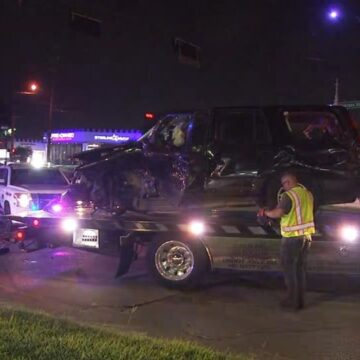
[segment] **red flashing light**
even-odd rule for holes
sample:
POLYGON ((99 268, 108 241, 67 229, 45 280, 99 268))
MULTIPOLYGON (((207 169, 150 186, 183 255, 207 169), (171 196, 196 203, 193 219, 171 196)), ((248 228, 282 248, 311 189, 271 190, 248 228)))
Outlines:
POLYGON ((40 225, 40 221, 38 219, 34 219, 32 223, 33 227, 39 227, 40 225))
POLYGON ((25 237, 25 235, 24 231, 17 231, 15 234, 15 240, 18 241, 23 241, 25 237))
POLYGON ((145 118, 148 120, 153 120, 155 117, 153 113, 145 113, 145 118))

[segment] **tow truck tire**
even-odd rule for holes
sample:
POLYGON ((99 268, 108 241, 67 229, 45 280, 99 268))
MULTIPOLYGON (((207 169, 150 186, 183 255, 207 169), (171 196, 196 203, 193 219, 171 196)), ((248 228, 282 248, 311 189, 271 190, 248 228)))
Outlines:
POLYGON ((10 215, 11 213, 10 205, 7 200, 6 202, 5 200, 4 207, 4 215, 10 215))
POLYGON ((149 243, 147 253, 147 263, 150 272, 158 282, 167 287, 173 289, 192 289, 197 287, 201 282, 208 271, 210 262, 206 249, 199 239, 187 239, 181 236, 173 236, 169 235, 155 239, 149 243))

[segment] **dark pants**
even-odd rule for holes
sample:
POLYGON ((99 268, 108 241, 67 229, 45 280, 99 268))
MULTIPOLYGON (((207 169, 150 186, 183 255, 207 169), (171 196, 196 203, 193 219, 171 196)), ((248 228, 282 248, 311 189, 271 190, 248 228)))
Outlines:
POLYGON ((4 242, 0 241, 0 255, 3 255, 8 253, 9 252, 9 248, 4 244, 2 243, 4 242))
POLYGON ((288 294, 287 299, 288 304, 296 309, 304 307, 304 298, 306 287, 306 262, 307 254, 311 241, 303 237, 294 237, 292 238, 282 238, 281 249, 281 262, 283 269, 285 282, 288 294))

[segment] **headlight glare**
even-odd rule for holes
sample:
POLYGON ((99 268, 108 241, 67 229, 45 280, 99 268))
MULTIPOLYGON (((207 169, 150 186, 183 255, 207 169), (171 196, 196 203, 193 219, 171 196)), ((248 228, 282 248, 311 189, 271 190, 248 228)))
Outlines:
POLYGON ((65 220, 64 218, 61 224, 61 227, 63 231, 70 233, 76 230, 78 226, 77 222, 75 219, 71 218, 66 218, 65 220))
POLYGON ((359 228, 353 225, 343 225, 339 230, 339 234, 341 239, 347 242, 352 243, 358 240, 360 235, 359 228))
POLYGON ((204 234, 205 230, 205 226, 204 222, 198 220, 194 220, 189 223, 189 231, 194 235, 198 236, 204 234))
POLYGON ((16 198, 17 205, 23 208, 28 208, 30 204, 31 200, 31 195, 26 193, 15 193, 14 196, 15 200, 16 198))

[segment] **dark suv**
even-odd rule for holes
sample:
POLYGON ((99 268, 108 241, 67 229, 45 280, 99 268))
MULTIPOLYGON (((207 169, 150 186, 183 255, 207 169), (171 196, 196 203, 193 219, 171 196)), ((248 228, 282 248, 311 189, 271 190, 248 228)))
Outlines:
POLYGON ((78 167, 69 196, 73 198, 81 197, 92 200, 97 207, 121 211, 131 208, 144 211, 164 211, 175 210, 181 207, 211 207, 247 206, 255 203, 271 207, 275 205, 280 188, 279 174, 290 168, 297 172, 301 182, 313 192, 318 205, 351 202, 358 196, 360 169, 358 133, 344 108, 336 106, 267 106, 263 107, 227 107, 215 108, 210 111, 176 112, 165 115, 139 141, 108 149, 99 149, 78 154, 76 158, 83 164, 78 167))

